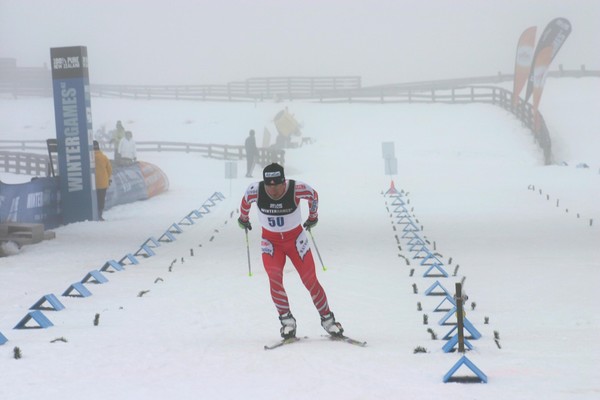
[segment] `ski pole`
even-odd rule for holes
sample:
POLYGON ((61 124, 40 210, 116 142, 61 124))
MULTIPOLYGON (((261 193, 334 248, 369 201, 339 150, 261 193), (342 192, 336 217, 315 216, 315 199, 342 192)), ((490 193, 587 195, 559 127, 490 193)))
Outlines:
POLYGON ((252 275, 250 258, 249 242, 248 235, 248 230, 246 227, 245 230, 246 242, 247 248, 248 266, 248 271, 249 269, 248 276, 251 277, 252 275))
POLYGON ((315 240, 310 228, 307 229, 310 235, 314 246, 321 264, 322 266, 323 271, 326 271, 327 269, 324 265, 319 251, 315 240))

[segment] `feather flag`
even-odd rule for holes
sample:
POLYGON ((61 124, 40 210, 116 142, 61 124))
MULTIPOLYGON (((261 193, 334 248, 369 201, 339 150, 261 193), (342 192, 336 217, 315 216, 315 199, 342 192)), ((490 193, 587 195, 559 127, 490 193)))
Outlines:
POLYGON ((517 108, 519 96, 528 79, 533 60, 535 41, 537 27, 533 26, 526 29, 521 35, 518 42, 515 63, 512 105, 517 108))
MULTIPOLYGON (((543 64, 537 60, 543 50, 546 53, 545 58, 550 55, 549 60, 544 60, 544 63, 547 62, 546 66, 546 70, 569 35, 571 31, 571 24, 566 18, 556 18, 547 25, 539 39, 534 55, 531 69, 529 76, 525 98, 525 102, 527 102, 533 93, 534 85, 534 74, 536 65, 540 66, 543 64)), ((540 81, 543 83, 543 79, 540 81)))

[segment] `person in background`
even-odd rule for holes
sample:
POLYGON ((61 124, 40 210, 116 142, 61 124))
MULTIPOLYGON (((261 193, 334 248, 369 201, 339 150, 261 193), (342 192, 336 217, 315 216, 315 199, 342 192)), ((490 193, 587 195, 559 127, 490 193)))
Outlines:
POLYGON ((101 151, 98 141, 94 140, 93 144, 95 160, 95 177, 97 198, 98 214, 99 221, 104 221, 102 214, 104 209, 106 193, 111 181, 112 171, 111 163, 107 156, 101 151))
POLYGON ((256 159, 258 155, 258 151, 256 143, 255 134, 255 130, 250 130, 248 136, 245 141, 245 147, 247 162, 247 168, 246 177, 252 177, 253 170, 256 163, 256 159))
POLYGON ((123 126, 121 121, 119 120, 116 124, 115 130, 112 131, 112 141, 114 148, 114 162, 118 162, 120 156, 118 150, 119 144, 121 140, 125 135, 125 129, 123 126))
POLYGON ((120 140, 118 148, 118 152, 120 156, 119 165, 128 165, 133 164, 136 160, 136 146, 135 142, 132 138, 132 131, 125 131, 125 137, 120 140))
POLYGON ((281 324, 280 334, 285 339, 295 338, 296 332, 296 320, 292 314, 283 282, 283 270, 288 256, 298 272, 303 283, 309 292, 315 307, 320 316, 322 326, 329 335, 343 337, 343 329, 330 310, 326 294, 317 278, 313 256, 303 227, 309 230, 315 227, 318 221, 318 194, 313 188, 303 182, 285 179, 283 167, 275 162, 263 168, 263 181, 252 183, 247 189, 241 201, 239 223, 240 227, 247 231, 253 229, 249 220, 250 209, 253 202, 257 204, 259 220, 262 226, 262 237, 261 244, 263 264, 269 278, 271 296, 279 316, 281 324), (299 204, 301 199, 308 200, 309 218, 302 224, 301 210, 299 204))

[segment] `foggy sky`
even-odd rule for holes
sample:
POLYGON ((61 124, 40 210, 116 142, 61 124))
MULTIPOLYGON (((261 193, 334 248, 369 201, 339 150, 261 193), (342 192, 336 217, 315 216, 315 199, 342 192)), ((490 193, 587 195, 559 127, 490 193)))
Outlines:
POLYGON ((565 17, 572 23, 572 32, 551 66, 555 71, 560 63, 567 69, 578 69, 582 63, 590 70, 600 68, 600 0, 592 0, 249 0, 0 0, 0 57, 16 58, 19 66, 41 66, 49 63, 50 47, 87 46, 90 66, 90 82, 96 83, 141 84, 220 84, 252 77, 362 75, 364 85, 491 75, 513 72, 517 40, 528 26, 538 26, 537 38, 552 18, 565 17))

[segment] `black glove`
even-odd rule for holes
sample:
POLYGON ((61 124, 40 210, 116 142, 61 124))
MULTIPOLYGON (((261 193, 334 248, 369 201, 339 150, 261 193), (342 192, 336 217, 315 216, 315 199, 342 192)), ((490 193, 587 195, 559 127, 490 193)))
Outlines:
POLYGON ((240 228, 250 230, 252 230, 252 226, 249 220, 247 221, 243 221, 240 216, 238 219, 238 223, 240 227, 240 228))
POLYGON ((309 230, 315 226, 316 226, 318 222, 318 218, 311 219, 309 218, 304 222, 303 227, 309 230))

